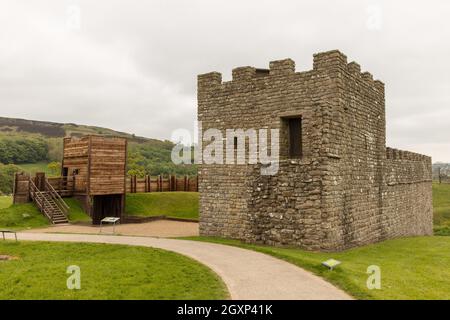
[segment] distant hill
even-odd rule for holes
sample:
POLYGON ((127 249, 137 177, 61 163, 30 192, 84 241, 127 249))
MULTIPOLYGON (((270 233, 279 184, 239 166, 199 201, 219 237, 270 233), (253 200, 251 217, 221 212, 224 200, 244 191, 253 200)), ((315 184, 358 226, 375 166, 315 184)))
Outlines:
POLYGON ((128 173, 139 176, 165 174, 193 175, 197 173, 196 165, 174 165, 171 160, 171 151, 174 145, 172 142, 142 137, 129 133, 122 132, 107 128, 69 123, 61 123, 0 117, 0 163, 7 164, 37 164, 41 166, 48 162, 62 160, 63 137, 77 137, 92 134, 106 136, 122 137, 128 139, 129 144, 128 153, 128 173))

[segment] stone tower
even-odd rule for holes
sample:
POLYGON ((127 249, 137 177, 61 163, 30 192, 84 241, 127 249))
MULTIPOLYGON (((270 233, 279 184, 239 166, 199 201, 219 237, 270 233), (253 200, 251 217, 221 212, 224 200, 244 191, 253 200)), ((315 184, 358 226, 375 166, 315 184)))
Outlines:
POLYGON ((224 132, 228 129, 279 129, 280 158, 278 174, 272 175, 260 175, 260 164, 228 165, 224 164, 200 164, 199 188, 200 194, 200 234, 238 239, 249 242, 276 245, 292 245, 311 250, 335 251, 397 237, 432 234, 431 158, 410 152, 386 148, 386 137, 384 84, 367 72, 362 72, 356 62, 347 63, 347 57, 338 51, 330 51, 314 55, 313 70, 296 73, 294 60, 271 61, 269 70, 243 66, 232 71, 232 81, 222 83, 221 74, 214 72, 198 76, 198 119, 202 124, 202 131, 215 127, 224 132))

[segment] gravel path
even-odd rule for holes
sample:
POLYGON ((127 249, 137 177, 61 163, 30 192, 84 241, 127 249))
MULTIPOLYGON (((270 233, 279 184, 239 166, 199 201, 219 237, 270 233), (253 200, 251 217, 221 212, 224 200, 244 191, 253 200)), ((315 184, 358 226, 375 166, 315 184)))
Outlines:
MULTIPOLYGON (((120 224, 115 227, 115 234, 118 235, 143 236, 160 237, 179 237, 198 236, 199 234, 198 223, 166 220, 159 220, 155 221, 142 223, 134 223, 120 224)), ((92 234, 99 234, 100 230, 99 226, 92 225, 90 222, 85 224, 52 225, 48 227, 29 230, 25 232, 40 233, 69 233, 92 234)), ((102 227, 102 233, 107 234, 112 234, 113 228, 110 224, 102 227)))
POLYGON ((216 272, 224 281, 233 299, 265 299, 269 300, 284 299, 352 299, 348 295, 324 280, 298 267, 286 262, 261 253, 235 247, 217 244, 193 241, 145 237, 140 237, 101 235, 64 234, 40 233, 18 233, 18 240, 80 242, 119 244, 144 246, 164 249, 176 252, 190 257, 206 265, 216 272))

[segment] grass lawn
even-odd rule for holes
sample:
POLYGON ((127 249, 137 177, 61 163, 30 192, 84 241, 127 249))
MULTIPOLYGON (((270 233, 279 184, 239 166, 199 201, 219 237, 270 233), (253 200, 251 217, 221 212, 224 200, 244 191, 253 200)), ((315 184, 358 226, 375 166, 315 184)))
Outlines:
POLYGON ((433 197, 434 219, 434 231, 436 235, 450 235, 450 184, 445 184, 433 183, 433 197))
POLYGON ((6 241, 0 243, 0 254, 12 256, 19 259, 0 262, 0 300, 13 299, 170 299, 224 299, 229 296, 221 280, 207 267, 187 257, 174 253, 158 249, 117 245, 69 243, 23 242, 6 241), (80 266, 81 275, 81 290, 67 290, 66 282, 70 274, 66 273, 67 267, 73 265, 80 266))
POLYGON ((6 208, 12 205, 12 197, 10 196, 0 196, 0 209, 6 208))
POLYGON ((324 278, 358 299, 450 299, 450 237, 435 236, 397 239, 353 249, 338 253, 318 253, 289 248, 279 248, 245 244, 238 241, 203 237, 194 237, 188 239, 219 243, 246 248, 265 253, 290 262, 314 273, 324 278), (367 277, 366 270, 369 265, 378 265, 381 269, 381 290, 369 290, 366 286, 367 277), (331 257, 343 263, 331 272, 320 264, 331 257))
POLYGON ((199 194, 196 192, 155 192, 153 193, 143 193, 127 194, 126 203, 126 214, 137 216, 157 216, 164 215, 168 217, 171 217, 187 219, 198 219, 199 215, 199 194))
POLYGON ((49 223, 48 219, 43 215, 33 203, 28 203, 22 204, 11 205, 8 207, 0 209, 0 229, 10 229, 17 230, 34 228, 47 226, 49 223))
POLYGON ((47 168, 48 162, 36 162, 38 163, 22 164, 15 164, 24 171, 34 176, 36 172, 46 172, 44 173, 48 176, 52 176, 52 174, 48 167, 47 168))
MULTIPOLYGON (((20 204, 12 205, 11 197, 0 197, 0 228, 18 230, 42 227, 50 225, 50 223, 47 218, 43 215, 33 203, 20 204), (10 198, 8 199, 1 199, 3 198, 10 198), (4 205, 2 209, 2 204, 4 205)), ((69 218, 70 222, 89 221, 92 219, 83 211, 80 203, 78 200, 70 198, 66 198, 64 199, 70 208, 69 213, 69 218)))

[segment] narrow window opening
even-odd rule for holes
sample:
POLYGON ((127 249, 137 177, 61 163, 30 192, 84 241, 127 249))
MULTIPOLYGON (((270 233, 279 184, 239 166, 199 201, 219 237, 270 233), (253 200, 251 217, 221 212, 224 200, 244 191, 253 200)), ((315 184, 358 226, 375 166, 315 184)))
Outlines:
POLYGON ((288 118, 287 121, 289 138, 288 136, 289 148, 289 157, 292 158, 298 158, 302 157, 302 118, 288 118))

